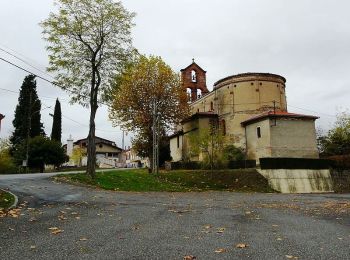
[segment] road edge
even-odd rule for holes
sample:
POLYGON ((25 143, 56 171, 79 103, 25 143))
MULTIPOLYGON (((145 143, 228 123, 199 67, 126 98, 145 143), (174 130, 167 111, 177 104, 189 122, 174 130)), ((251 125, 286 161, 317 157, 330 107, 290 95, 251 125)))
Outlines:
POLYGON ((11 192, 7 190, 1 189, 0 190, 1 190, 8 193, 14 197, 14 202, 11 206, 6 209, 9 210, 16 207, 18 203, 18 196, 11 192))

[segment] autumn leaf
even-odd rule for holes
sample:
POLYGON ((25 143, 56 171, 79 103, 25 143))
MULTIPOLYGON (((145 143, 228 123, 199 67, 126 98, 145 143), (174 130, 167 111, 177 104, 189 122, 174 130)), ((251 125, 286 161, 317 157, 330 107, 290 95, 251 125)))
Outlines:
POLYGON ((80 241, 85 241, 89 240, 85 237, 83 237, 78 240, 80 241))
POLYGON ((218 228, 216 233, 224 233, 225 229, 226 228, 218 228))
POLYGON ((236 245, 236 248, 244 248, 248 247, 248 245, 243 243, 240 243, 236 245))
POLYGON ((65 230, 62 230, 57 227, 50 227, 49 230, 51 230, 51 234, 54 234, 55 235, 63 232, 65 230))
POLYGON ((222 248, 218 248, 220 249, 216 249, 215 252, 216 253, 222 253, 226 252, 226 249, 222 248))
POLYGON ((192 255, 186 255, 188 256, 184 256, 183 260, 192 260, 196 259, 196 257, 192 255))

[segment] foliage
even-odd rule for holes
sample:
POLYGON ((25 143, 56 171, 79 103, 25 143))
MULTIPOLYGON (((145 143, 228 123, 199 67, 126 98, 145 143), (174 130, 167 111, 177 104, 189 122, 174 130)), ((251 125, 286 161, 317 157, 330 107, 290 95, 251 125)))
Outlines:
POLYGON ((189 134, 189 145, 188 149, 189 153, 189 158, 191 159, 195 157, 203 162, 203 167, 212 169, 215 168, 223 168, 225 161, 223 155, 224 144, 225 136, 222 135, 222 131, 214 126, 214 128, 210 129, 209 128, 196 131, 189 134))
POLYGON ((163 191, 182 192, 197 191, 220 190, 224 190, 246 192, 273 192, 266 179, 254 170, 231 170, 217 171, 216 169, 213 175, 211 171, 205 170, 189 170, 161 171, 159 175, 149 175, 145 169, 139 170, 121 170, 110 172, 101 172, 97 173, 96 179, 92 180, 83 174, 63 175, 59 176, 57 180, 66 180, 96 186, 107 190, 130 191, 163 191))
POLYGON ((321 153, 326 156, 333 155, 337 155, 350 154, 350 115, 344 112, 338 115, 335 124, 333 128, 329 130, 327 134, 318 138, 321 153))
POLYGON ((110 112, 110 118, 116 125, 120 125, 125 129, 136 132, 136 136, 133 143, 134 148, 141 156, 152 158, 152 153, 153 131, 152 127, 155 112, 159 117, 159 131, 162 139, 166 134, 166 131, 172 127, 182 119, 188 115, 189 110, 186 93, 181 86, 179 77, 160 57, 150 56, 149 57, 141 55, 134 62, 129 64, 124 73, 117 77, 115 81, 115 85, 110 112), (156 112, 153 108, 156 107, 156 112))
POLYGON ((10 174, 18 172, 13 159, 12 157, 11 157, 9 149, 10 149, 10 144, 8 140, 1 140, 0 143, 0 174, 10 174))
POLYGON ((26 140, 27 140, 28 132, 29 130, 29 137, 34 137, 40 135, 45 135, 41 121, 41 103, 38 97, 36 89, 36 81, 34 75, 27 75, 24 80, 21 87, 17 105, 16 108, 13 123, 14 131, 10 139, 12 146, 12 153, 14 149, 15 150, 17 145, 26 140))
POLYGON ((122 6, 121 2, 115 2, 112 0, 57 0, 58 13, 50 13, 49 17, 41 23, 45 40, 48 42, 49 60, 49 71, 56 72, 56 85, 68 91, 72 97, 72 101, 90 107, 90 116, 88 142, 88 160, 87 173, 93 178, 95 174, 96 157, 95 134, 95 118, 98 106, 98 101, 105 100, 110 89, 109 83, 122 69, 132 53, 131 37, 132 19, 135 15, 129 12, 122 6))
POLYGON ((40 169, 40 172, 43 172, 45 164, 48 165, 53 165, 57 167, 68 160, 68 159, 63 148, 59 142, 51 140, 47 138, 42 136, 38 136, 31 139, 29 143, 29 167, 36 168, 40 169))
POLYGON ((226 161, 238 161, 245 160, 245 156, 246 157, 243 149, 235 146, 233 145, 228 145, 224 147, 223 152, 224 157, 226 161))
POLYGON ((1 211, 2 209, 6 209, 11 206, 14 202, 15 200, 14 196, 9 193, 2 190, 0 190, 0 214, 2 213, 1 211))
POLYGON ((80 147, 77 147, 73 149, 72 154, 70 158, 71 159, 72 159, 75 164, 75 165, 80 166, 82 165, 82 159, 85 155, 86 157, 86 151, 85 149, 80 147))
POLYGON ((60 143, 61 143, 62 127, 62 120, 61 105, 58 99, 57 98, 54 110, 53 118, 53 122, 51 136, 51 140, 54 140, 60 143))

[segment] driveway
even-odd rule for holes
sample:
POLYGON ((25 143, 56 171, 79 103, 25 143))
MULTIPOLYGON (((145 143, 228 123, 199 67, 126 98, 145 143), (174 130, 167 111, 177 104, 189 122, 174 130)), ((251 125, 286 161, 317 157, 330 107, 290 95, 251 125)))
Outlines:
POLYGON ((192 255, 200 259, 350 259, 350 194, 327 194, 297 195, 218 192, 188 193, 154 193, 112 192, 54 182, 49 177, 53 174, 40 174, 38 175, 24 175, 0 176, 0 188, 8 188, 20 198, 20 209, 11 217, 0 218, 0 259, 183 259, 192 255), (240 243, 242 248, 236 248, 240 243))

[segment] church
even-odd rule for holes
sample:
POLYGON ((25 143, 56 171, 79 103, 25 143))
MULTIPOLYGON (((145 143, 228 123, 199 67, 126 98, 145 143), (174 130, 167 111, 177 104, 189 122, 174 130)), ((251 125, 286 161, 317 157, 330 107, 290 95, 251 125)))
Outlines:
POLYGON ((212 91, 208 90, 206 83, 206 71, 193 61, 190 65, 181 70, 181 83, 184 90, 188 92, 191 114, 178 125, 175 132, 170 137, 170 145, 171 155, 174 162, 189 159, 193 161, 203 161, 203 155, 199 154, 190 158, 186 157, 190 148, 189 135, 198 133, 202 129, 208 129, 214 124, 219 125, 220 134, 224 136, 225 145, 233 145, 242 149, 245 153, 247 159, 254 160, 259 164, 259 158, 274 157, 303 158, 319 158, 316 139, 315 121, 317 116, 292 113, 288 112, 286 93, 286 79, 279 75, 267 73, 246 73, 234 75, 218 80, 214 85, 212 91))

